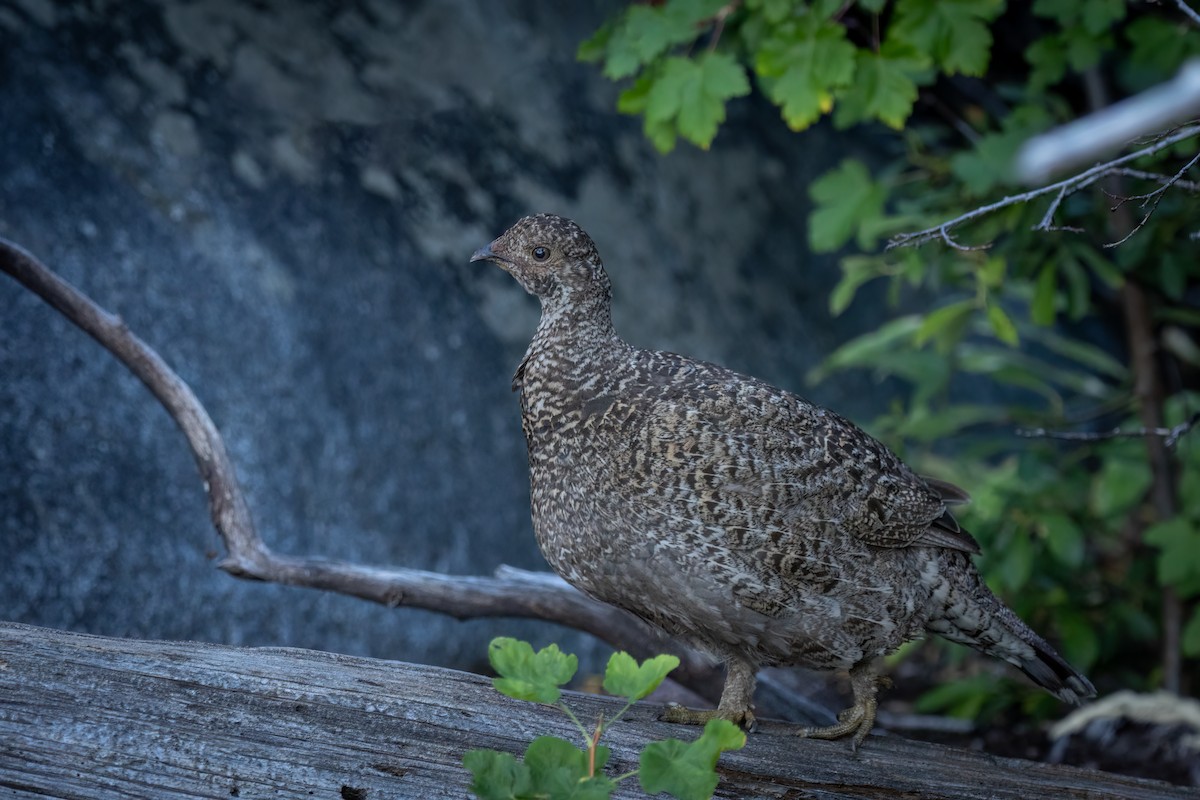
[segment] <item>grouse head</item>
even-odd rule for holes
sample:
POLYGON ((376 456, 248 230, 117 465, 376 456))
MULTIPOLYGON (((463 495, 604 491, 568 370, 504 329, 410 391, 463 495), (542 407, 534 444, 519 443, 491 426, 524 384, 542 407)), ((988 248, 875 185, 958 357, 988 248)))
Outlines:
POLYGON ((524 217, 491 243, 473 254, 471 261, 491 261, 512 275, 526 291, 551 304, 578 302, 586 298, 607 298, 610 294, 610 285, 594 242, 575 222, 553 214, 543 213, 524 217))

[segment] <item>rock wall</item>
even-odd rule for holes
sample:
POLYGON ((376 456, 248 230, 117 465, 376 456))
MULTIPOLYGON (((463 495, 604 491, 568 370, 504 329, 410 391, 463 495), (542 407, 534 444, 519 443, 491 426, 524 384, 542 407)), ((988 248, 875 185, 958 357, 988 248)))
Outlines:
MULTIPOLYGON (((709 154, 687 147, 661 158, 641 136, 639 122, 614 113, 616 88, 572 54, 617 3, 470 2, 151 0, 82 3, 0 0, 0 233, 32 251, 152 344, 195 389, 226 437, 263 536, 278 551, 468 574, 490 572, 498 563, 540 567, 528 519, 525 455, 509 380, 536 322, 537 306, 502 272, 466 262, 470 254, 522 214, 546 209, 577 218, 598 242, 616 286, 615 324, 634 344, 686 351, 803 391, 803 373, 854 328, 824 310, 837 267, 805 253, 806 185, 856 143, 820 130, 792 136, 761 100, 740 100, 709 154)), ((11 280, 0 279, 0 618, 102 634, 306 647, 463 666, 479 663, 489 637, 503 631, 548 640, 563 632, 505 620, 466 622, 296 589, 239 582, 213 568, 218 546, 193 463, 176 428, 145 390, 96 344, 11 280)), ((813 391, 814 399, 861 417, 872 407, 871 386, 842 381, 813 391)))

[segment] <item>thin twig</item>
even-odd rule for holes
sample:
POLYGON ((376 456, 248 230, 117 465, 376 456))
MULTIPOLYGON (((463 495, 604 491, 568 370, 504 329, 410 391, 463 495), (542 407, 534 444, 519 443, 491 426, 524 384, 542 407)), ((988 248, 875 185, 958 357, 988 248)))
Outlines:
POLYGON ((1064 186, 1048 207, 1041 221, 1035 226, 1033 230, 1037 231, 1039 230, 1048 231, 1056 229, 1051 224, 1055 213, 1067 195, 1067 187, 1064 186))
POLYGON ((1195 24, 1200 25, 1200 13, 1198 13, 1193 9, 1183 0, 1175 0, 1175 4, 1179 10, 1191 19, 1195 24))
MULTIPOLYGON (((887 243, 885 251, 898 247, 919 246, 939 238, 950 243, 948 231, 963 224, 1012 205, 1028 202, 1036 198, 1053 193, 1065 192, 1064 196, 1091 185, 1101 178, 1111 174, 1118 168, 1136 159, 1151 155, 1200 133, 1200 125, 1189 125, 1159 139, 1146 147, 1109 162, 1102 163, 1067 179, 1016 195, 1012 195, 921 231, 898 234, 887 243)), ((957 249, 963 249, 967 246, 957 245, 957 249)))
POLYGON ((1184 180, 1173 180, 1173 176, 1130 168, 1120 168, 1113 170, 1110 174, 1152 181, 1160 183, 1172 182, 1175 188, 1193 192, 1200 192, 1200 183, 1184 180))
POLYGON ((714 52, 723 33, 727 18, 736 11, 742 0, 732 0, 716 12, 712 18, 714 25, 708 47, 708 52, 714 52))
POLYGON ((1158 427, 1150 428, 1123 429, 1119 428, 1101 432, 1055 431, 1044 428, 1020 429, 1015 430, 1016 435, 1025 438, 1043 438, 1060 440, 1096 442, 1118 438, 1141 438, 1152 436, 1163 438, 1165 447, 1170 448, 1175 446, 1181 437, 1187 433, 1200 422, 1200 412, 1196 412, 1188 420, 1171 428, 1158 427))
POLYGON ((1117 206, 1112 209, 1114 211, 1124 203, 1133 200, 1142 200, 1141 207, 1145 208, 1149 201, 1150 206, 1139 222, 1121 239, 1102 245, 1107 249, 1118 246, 1126 241, 1143 227, 1157 208, 1166 190, 1176 183, 1180 178, 1200 160, 1200 153, 1198 153, 1170 179, 1157 189, 1150 193, 1121 199, 1117 206))

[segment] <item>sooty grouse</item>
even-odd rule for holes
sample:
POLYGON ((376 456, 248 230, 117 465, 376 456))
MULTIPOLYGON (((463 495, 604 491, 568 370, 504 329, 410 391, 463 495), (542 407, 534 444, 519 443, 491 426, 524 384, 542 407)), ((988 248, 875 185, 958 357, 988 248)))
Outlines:
POLYGON ((979 546, 946 509, 967 499, 954 485, 916 475, 887 448, 844 418, 764 382, 676 354, 636 349, 620 339, 610 322, 611 286, 594 243, 576 223, 558 216, 541 214, 524 218, 471 259, 498 264, 542 303, 540 323, 512 384, 519 389, 530 468, 533 524, 543 555, 565 580, 595 598, 623 608, 727 661, 727 678, 717 710, 669 709, 664 718, 697 724, 716 716, 750 727, 755 672, 763 664, 850 670, 855 703, 830 727, 803 729, 803 735, 828 739, 853 734, 856 746, 871 729, 875 716, 877 680, 872 661, 929 632, 1008 661, 1063 701, 1077 702, 1096 693, 1091 684, 987 590, 970 558, 979 546))

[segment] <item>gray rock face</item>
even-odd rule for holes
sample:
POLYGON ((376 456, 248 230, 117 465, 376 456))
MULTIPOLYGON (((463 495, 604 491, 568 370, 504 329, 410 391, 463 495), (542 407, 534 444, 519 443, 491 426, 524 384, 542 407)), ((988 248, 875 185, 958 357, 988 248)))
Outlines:
MULTIPOLYGON (((824 298, 836 276, 832 263, 803 255, 807 182, 838 158, 822 131, 792 137, 762 103, 741 102, 710 154, 684 148, 664 159, 653 152, 635 121, 614 114, 615 88, 572 54, 615 4, 400 2, 317 3, 142 0, 107 5, 0 0, 0 234, 20 243, 129 324, 191 384, 224 433, 264 538, 278 551, 466 574, 490 572, 499 563, 543 567, 530 528, 526 459, 510 377, 538 320, 536 304, 500 272, 467 263, 471 251, 525 212, 551 210, 580 220, 602 247, 616 286, 615 324, 631 342, 713 360, 796 390, 806 369, 851 331, 828 320, 824 298)), ((347 598, 236 581, 213 567, 218 547, 190 455, 172 422, 141 385, 96 344, 11 280, 0 283, 0 618, 104 634, 296 646, 465 666, 481 661, 488 638, 499 633, 562 639, 563 632, 505 620, 461 623, 426 612, 384 609, 347 598)), ((844 384, 813 398, 851 414, 864 413, 865 386, 844 384)))

